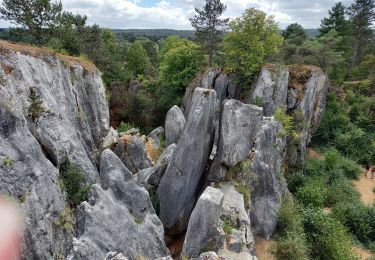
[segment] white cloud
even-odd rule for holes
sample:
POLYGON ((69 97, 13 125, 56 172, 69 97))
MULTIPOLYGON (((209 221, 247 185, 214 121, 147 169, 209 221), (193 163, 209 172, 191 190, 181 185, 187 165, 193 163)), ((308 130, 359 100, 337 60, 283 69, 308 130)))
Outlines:
MULTIPOLYGON (((190 23, 188 18, 194 15, 194 6, 202 7, 204 0, 62 0, 64 9, 76 13, 87 15, 90 24, 96 23, 104 27, 111 28, 160 28, 183 29, 191 29, 190 23)), ((301 23, 306 28, 317 28, 322 18, 327 15, 328 11, 334 4, 336 0, 262 0, 221 0, 227 5, 227 9, 225 13, 225 17, 234 17, 238 16, 247 8, 254 7, 263 11, 270 15, 274 15, 282 28, 289 24, 295 22, 301 23)), ((0 21, 0 26, 5 27, 9 25, 6 21, 0 21)), ((353 0, 343 0, 344 4, 348 5, 353 0)))

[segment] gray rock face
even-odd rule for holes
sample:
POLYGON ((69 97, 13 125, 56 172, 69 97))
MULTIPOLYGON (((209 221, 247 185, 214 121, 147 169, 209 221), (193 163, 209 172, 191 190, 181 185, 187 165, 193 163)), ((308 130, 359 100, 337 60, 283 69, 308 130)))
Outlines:
POLYGON ((159 127, 155 129, 147 136, 147 139, 151 139, 152 145, 154 150, 160 149, 160 144, 161 146, 160 139, 162 137, 164 133, 164 129, 163 127, 159 127))
POLYGON ((168 167, 160 183, 157 191, 160 204, 160 218, 164 225, 164 227, 169 229, 178 224, 177 230, 184 230, 187 226, 188 219, 194 203, 198 185, 202 177, 213 144, 214 132, 214 125, 213 125, 215 113, 216 95, 215 91, 201 88, 197 88, 194 93, 189 119, 188 119, 183 133, 175 149, 168 167))
POLYGON ((25 236, 24 259, 51 259, 55 256, 66 254, 72 236, 53 224, 67 205, 58 185, 58 167, 67 158, 84 173, 88 181, 94 181, 99 179, 95 161, 102 139, 109 132, 109 116, 104 87, 102 83, 99 71, 94 68, 84 68, 79 64, 74 65, 48 54, 39 54, 40 50, 36 48, 28 54, 22 50, 15 52, 11 50, 16 45, 0 43, 1 52, 0 57, 0 148, 0 194, 7 194, 20 200, 25 216, 25 236), (40 96, 45 111, 33 122, 28 115, 30 87, 40 96), (4 165, 4 160, 11 161, 10 165, 4 165))
POLYGON ((225 249, 237 254, 244 252, 254 251, 254 240, 251 231, 249 218, 245 210, 243 196, 234 189, 233 186, 227 185, 220 189, 207 187, 199 199, 190 219, 183 247, 182 255, 191 258, 198 257, 202 250, 206 250, 218 252, 225 249), (231 229, 231 233, 224 233, 227 229, 231 229), (223 229, 226 224, 226 229, 223 229))
POLYGON ((186 122, 184 115, 178 106, 173 106, 168 112, 166 116, 165 125, 165 131, 166 141, 167 145, 170 145, 174 143, 177 144, 184 129, 186 122))
POLYGON ((268 117, 273 115, 277 107, 286 107, 287 103, 289 72, 287 68, 285 67, 276 68, 274 65, 270 68, 263 68, 254 86, 252 97, 252 103, 259 100, 262 104, 264 115, 268 117))
POLYGON ((190 84, 186 90, 182 103, 181 108, 184 113, 186 119, 188 118, 192 101, 193 94, 195 89, 199 87, 207 89, 214 89, 217 94, 217 101, 220 106, 222 102, 226 99, 235 99, 239 97, 240 91, 240 87, 235 83, 234 76, 226 74, 219 69, 215 68, 209 68, 204 75, 199 76, 190 84))
POLYGON ((269 239, 275 230, 277 222, 277 214, 281 204, 282 196, 287 193, 287 188, 285 180, 281 171, 281 167, 283 163, 285 144, 285 138, 279 134, 283 129, 281 124, 277 122, 272 117, 263 119, 262 125, 257 135, 255 145, 255 150, 249 171, 252 175, 249 181, 251 196, 249 215, 252 222, 253 230, 255 234, 269 239))
POLYGON ((209 175, 209 180, 214 181, 224 180, 226 171, 226 167, 234 166, 238 163, 246 159, 249 155, 252 147, 255 140, 255 136, 258 131, 263 115, 263 109, 256 106, 242 103, 236 100, 226 100, 223 105, 223 110, 221 118, 221 123, 219 132, 218 151, 218 155, 214 162, 209 175))
POLYGON ((109 252, 117 252, 122 253, 124 257, 131 259, 135 259, 140 256, 146 257, 152 259, 169 255, 169 252, 164 243, 164 229, 153 208, 147 191, 143 188, 137 185, 133 179, 131 173, 126 168, 118 157, 111 150, 105 150, 102 155, 100 172, 102 181, 102 187, 96 183, 92 188, 89 202, 83 202, 79 207, 77 222, 78 228, 77 232, 78 238, 74 243, 71 259, 104 259, 109 252))
POLYGON ((142 170, 153 166, 152 162, 147 153, 144 140, 138 135, 125 135, 120 137, 114 149, 114 153, 118 156, 129 170, 134 174, 142 170))

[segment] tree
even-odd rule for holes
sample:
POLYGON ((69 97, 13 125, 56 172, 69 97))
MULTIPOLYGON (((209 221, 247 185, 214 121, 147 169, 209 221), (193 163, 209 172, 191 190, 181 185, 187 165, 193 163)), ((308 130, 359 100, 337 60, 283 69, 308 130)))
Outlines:
POLYGON ((237 72, 241 76, 244 83, 248 83, 259 70, 264 63, 267 56, 278 52, 283 39, 279 34, 279 29, 277 24, 274 20, 272 16, 268 16, 263 12, 252 8, 246 10, 244 14, 230 23, 230 27, 231 31, 224 37, 224 53, 226 70, 230 72, 237 72))
POLYGON ((346 8, 340 1, 333 6, 331 10, 329 10, 329 15, 328 17, 321 20, 321 24, 319 30, 321 35, 327 34, 330 30, 335 29, 338 33, 341 37, 342 36, 348 33, 349 25, 349 21, 345 18, 346 12, 346 8))
POLYGON ((142 42, 136 41, 130 45, 126 53, 125 59, 126 59, 128 69, 132 72, 135 77, 138 75, 144 75, 150 65, 150 61, 146 51, 143 47, 141 43, 142 42))
POLYGON ((348 9, 348 14, 353 27, 354 35, 354 43, 352 56, 351 61, 351 66, 354 66, 358 64, 359 59, 361 55, 361 51, 365 44, 371 37, 373 35, 372 24, 375 20, 375 0, 356 0, 348 9))
POLYGON ((49 33, 50 29, 54 27, 58 18, 61 14, 62 8, 61 2, 52 2, 49 0, 32 0, 28 1, 22 0, 3 0, 3 7, 0 7, 1 18, 14 24, 19 26, 35 39, 36 43, 40 45, 45 43, 49 37, 49 33))
POLYGON ((307 35, 305 30, 304 29, 301 25, 297 23, 293 23, 293 24, 288 25, 284 31, 283 31, 282 35, 286 41, 287 41, 292 44, 301 45, 307 39, 307 35))
POLYGON ((163 41, 159 56, 159 76, 161 83, 161 88, 158 95, 160 97, 159 102, 159 110, 164 113, 168 109, 174 105, 179 104, 180 98, 184 94, 186 87, 196 76, 200 70, 203 63, 199 52, 200 46, 186 39, 181 38, 177 36, 170 36, 163 41))
POLYGON ((317 39, 313 39, 304 42, 304 43, 299 50, 298 53, 301 57, 301 62, 304 63, 319 66, 325 71, 331 67, 333 67, 343 62, 343 53, 337 50, 338 45, 341 41, 341 38, 334 29, 322 36, 317 39))
POLYGON ((208 63, 211 67, 213 63, 213 57, 223 36, 227 26, 229 19, 221 19, 220 17, 227 7, 218 0, 207 0, 202 10, 195 8, 196 14, 193 18, 190 19, 192 25, 196 30, 196 36, 198 40, 203 46, 206 50, 208 54, 208 63))

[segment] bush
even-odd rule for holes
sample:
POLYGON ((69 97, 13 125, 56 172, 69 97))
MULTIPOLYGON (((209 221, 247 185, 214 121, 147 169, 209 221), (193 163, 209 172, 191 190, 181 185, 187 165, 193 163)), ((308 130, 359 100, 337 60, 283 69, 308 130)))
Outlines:
POLYGON ((126 132, 131 129, 133 128, 137 128, 134 124, 121 122, 119 126, 117 128, 117 132, 120 133, 126 132))
POLYGON ((277 259, 285 260, 290 259, 308 259, 308 249, 304 232, 303 227, 303 222, 302 209, 300 205, 296 204, 290 196, 285 196, 282 201, 282 205, 278 214, 278 219, 277 234, 275 239, 276 243, 272 246, 271 251, 277 259))
POLYGON ((28 100, 30 103, 30 104, 27 110, 29 116, 33 122, 36 122, 38 118, 42 116, 45 111, 45 109, 43 106, 43 102, 40 95, 37 94, 35 89, 31 88, 30 89, 30 93, 28 99, 28 100))
POLYGON ((350 181, 347 180, 342 178, 340 178, 330 183, 329 188, 327 191, 325 201, 325 206, 327 207, 331 207, 338 203, 343 202, 360 203, 360 196, 359 194, 353 186, 350 181))
POLYGON ((338 204, 333 207, 333 214, 342 224, 346 226, 353 235, 355 235, 358 240, 366 245, 370 244, 375 241, 375 223, 374 225, 375 217, 375 206, 367 207, 358 202, 354 203, 343 202, 338 204))
POLYGON ((324 178, 314 178, 307 181, 304 186, 298 189, 296 194, 296 198, 305 206, 307 206, 321 208, 324 206, 325 198, 326 200, 326 195, 328 190, 326 186, 326 183, 324 178))
POLYGON ((353 245, 352 240, 345 227, 337 220, 322 211, 323 210, 310 208, 304 211, 304 225, 306 236, 311 248, 311 258, 318 259, 348 260, 357 259, 352 249, 353 245))
POLYGON ((68 200, 71 206, 74 207, 84 201, 88 199, 88 194, 91 186, 85 184, 85 177, 78 168, 72 165, 68 159, 60 166, 60 177, 62 181, 64 188, 67 194, 68 200))

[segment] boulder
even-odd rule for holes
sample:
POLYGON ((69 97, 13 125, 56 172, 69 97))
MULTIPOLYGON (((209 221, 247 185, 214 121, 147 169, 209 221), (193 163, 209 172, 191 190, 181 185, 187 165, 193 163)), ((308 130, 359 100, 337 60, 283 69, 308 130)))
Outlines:
POLYGON ((254 83, 253 92, 251 98, 251 103, 256 103, 260 102, 263 109, 264 115, 268 117, 273 115, 275 111, 278 107, 286 107, 287 103, 288 88, 289 76, 289 70, 285 67, 278 67, 275 65, 268 65, 262 69, 255 84, 254 83))
POLYGON ((144 140, 138 135, 124 135, 118 139, 118 141, 114 149, 114 153, 118 156, 128 169, 134 174, 142 170, 153 166, 151 158, 148 157, 144 140))
POLYGON ((218 252, 225 249, 237 254, 237 253, 254 251, 254 239, 251 230, 250 221, 245 209, 244 204, 243 196, 235 190, 233 186, 226 185, 220 189, 208 187, 206 189, 200 197, 194 209, 190 219, 182 251, 182 255, 189 258, 194 258, 199 256, 200 252, 205 251, 213 251, 218 252))
POLYGON ((185 118, 182 112, 179 107, 175 106, 173 106, 168 112, 166 116, 165 125, 165 133, 166 141, 167 145, 170 145, 174 143, 177 144, 184 129, 186 123, 185 118))
POLYGON ((245 169, 249 174, 248 182, 250 189, 251 199, 248 212, 251 220, 254 234, 269 239, 275 230, 277 222, 277 216, 283 195, 287 193, 287 186, 282 171, 282 167, 285 149, 285 136, 280 133, 284 130, 280 122, 275 121, 273 117, 267 118, 263 119, 261 127, 256 137, 254 153, 249 169, 245 169))
POLYGON ((263 110, 259 107, 243 103, 236 100, 228 100, 224 102, 220 125, 218 147, 218 154, 211 168, 209 176, 209 181, 219 181, 224 179, 227 168, 228 167, 234 166, 248 157, 255 141, 255 136, 258 131, 263 115, 263 110))
POLYGON ((215 114, 216 94, 214 90, 197 88, 194 93, 189 119, 188 119, 183 133, 176 147, 164 176, 161 180, 157 191, 160 204, 160 218, 163 223, 165 228, 170 229, 175 226, 176 232, 180 232, 186 229, 188 220, 194 204, 199 183, 201 180, 212 148, 214 136, 214 127, 213 123, 215 114))
POLYGON ((77 238, 74 243, 73 251, 71 259, 104 259, 109 252, 117 252, 130 259, 135 259, 141 256, 153 259, 160 257, 168 256, 169 252, 164 243, 164 229, 153 208, 147 190, 141 187, 133 180, 131 172, 126 168, 118 157, 111 151, 107 149, 102 153, 100 171, 102 182, 102 186, 96 184, 92 186, 90 198, 88 202, 84 202, 79 206, 77 216, 77 238))

